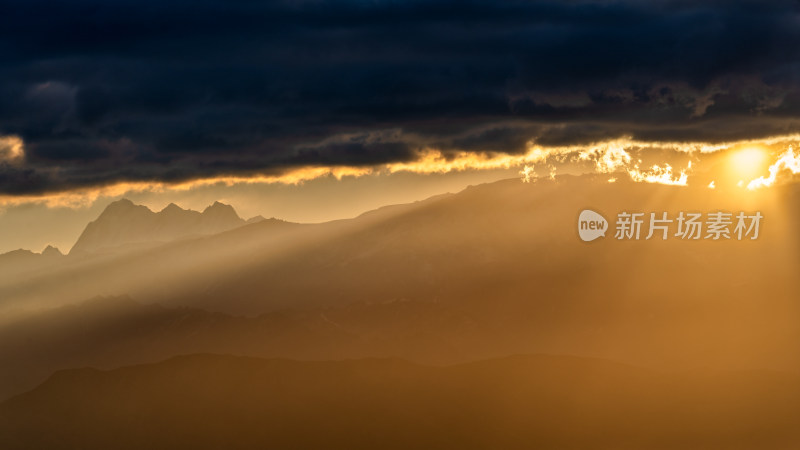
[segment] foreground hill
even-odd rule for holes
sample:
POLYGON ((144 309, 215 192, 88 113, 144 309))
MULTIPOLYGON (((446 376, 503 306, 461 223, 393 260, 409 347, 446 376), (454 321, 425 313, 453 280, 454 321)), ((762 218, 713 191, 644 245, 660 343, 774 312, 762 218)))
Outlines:
POLYGON ((174 355, 206 352, 321 360, 373 357, 396 357, 434 363, 449 363, 502 354, 515 349, 530 350, 539 348, 535 344, 512 347, 498 340, 498 331, 470 313, 453 305, 416 301, 350 305, 346 307, 279 311, 253 317, 240 317, 192 308, 168 308, 158 305, 143 305, 126 298, 99 298, 76 305, 66 306, 0 327, 0 400, 33 388, 58 369, 89 366, 108 369, 127 365, 158 361, 174 355))
POLYGON ((793 448, 800 440, 800 384, 797 376, 760 372, 690 372, 670 376, 600 360, 555 356, 518 356, 447 367, 422 366, 398 360, 371 359, 334 362, 304 362, 207 355, 177 357, 160 363, 105 371, 82 369, 59 372, 35 390, 0 404, 0 445, 5 449, 30 448, 132 449, 271 448, 297 449, 330 448, 520 449, 527 448, 589 449, 694 449, 713 448, 766 450, 793 448))

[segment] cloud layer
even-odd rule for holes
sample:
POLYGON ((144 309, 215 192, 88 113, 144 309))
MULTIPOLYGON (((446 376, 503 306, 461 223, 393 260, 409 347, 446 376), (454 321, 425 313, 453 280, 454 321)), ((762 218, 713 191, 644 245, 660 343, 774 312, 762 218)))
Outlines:
POLYGON ((0 195, 28 195, 125 182, 173 183, 218 177, 274 176, 304 167, 369 167, 390 164, 411 164, 435 149, 443 154, 484 153, 519 155, 534 145, 542 147, 578 145, 625 136, 641 142, 677 141, 718 142, 794 133, 800 128, 800 13, 797 2, 577 1, 301 1, 143 0, 51 2, 11 0, 0 17, 0 136, 24 142, 24 161, 8 162, 7 150, 0 150, 0 195))

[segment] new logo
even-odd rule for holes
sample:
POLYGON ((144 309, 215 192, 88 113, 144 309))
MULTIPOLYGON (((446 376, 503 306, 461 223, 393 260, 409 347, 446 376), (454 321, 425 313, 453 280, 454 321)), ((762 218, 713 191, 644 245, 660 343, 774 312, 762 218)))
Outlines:
POLYGON ((578 223, 578 230, 581 240, 588 242, 592 241, 601 237, 605 237, 605 234, 608 228, 608 222, 602 215, 594 211, 586 209, 582 211, 579 216, 578 223))

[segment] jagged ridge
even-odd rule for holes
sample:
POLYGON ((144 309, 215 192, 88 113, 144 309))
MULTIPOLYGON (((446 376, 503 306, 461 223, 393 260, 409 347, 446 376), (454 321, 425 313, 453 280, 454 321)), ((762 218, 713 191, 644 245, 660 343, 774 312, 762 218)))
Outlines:
POLYGON ((180 238, 213 234, 229 230, 247 224, 238 215, 232 206, 216 202, 201 212, 184 209, 172 203, 159 212, 154 212, 145 206, 135 204, 126 198, 110 204, 96 220, 89 223, 69 253, 91 253, 131 244, 155 243, 171 241, 180 238))

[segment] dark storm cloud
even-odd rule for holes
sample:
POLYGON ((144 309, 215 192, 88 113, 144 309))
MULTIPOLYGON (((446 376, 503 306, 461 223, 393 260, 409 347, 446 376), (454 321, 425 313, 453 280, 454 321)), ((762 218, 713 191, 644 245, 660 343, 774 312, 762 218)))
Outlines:
POLYGON ((8 193, 40 192, 124 180, 183 180, 201 176, 271 172, 298 165, 364 165, 411 160, 424 148, 519 153, 531 139, 543 145, 577 144, 626 135, 645 140, 727 140, 796 132, 800 115, 800 21, 797 2, 781 1, 441 1, 362 1, 82 0, 59 2, 4 1, 0 17, 0 135, 19 135, 25 142, 27 158, 22 165, 0 164, 0 191, 8 193))

